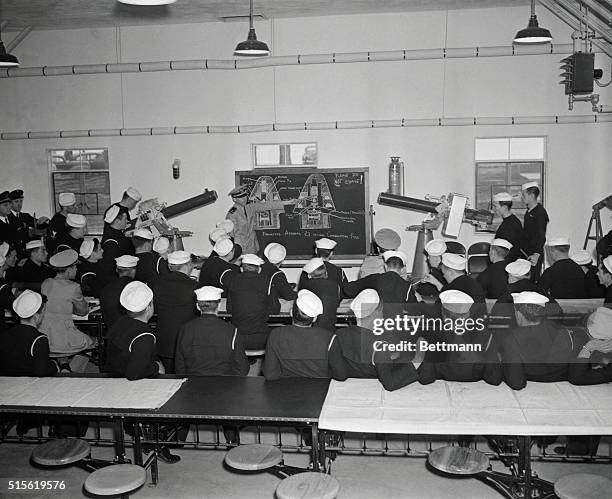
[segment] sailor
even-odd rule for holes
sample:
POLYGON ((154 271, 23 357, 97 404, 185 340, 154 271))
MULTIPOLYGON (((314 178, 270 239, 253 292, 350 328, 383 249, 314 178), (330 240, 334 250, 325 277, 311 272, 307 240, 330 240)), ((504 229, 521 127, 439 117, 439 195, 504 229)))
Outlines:
POLYGON ((600 283, 606 288, 606 292, 604 298, 604 304, 612 304, 612 255, 607 256, 609 257, 604 258, 599 266, 599 269, 597 275, 600 283))
MULTIPOLYGON (((336 241, 328 238, 322 238, 315 241, 315 256, 320 258, 323 260, 327 273, 327 278, 336 282, 337 282, 340 288, 340 297, 344 296, 344 287, 348 282, 346 276, 340 267, 330 262, 332 256, 337 243, 336 241)), ((306 273, 302 272, 298 285, 298 289, 302 289, 304 282, 307 278, 306 273)))
POLYGON ((245 376, 249 370, 249 364, 238 328, 219 318, 217 315, 223 289, 217 287, 209 286, 204 286, 194 291, 197 301, 200 316, 184 324, 178 334, 175 361, 176 374, 181 375, 208 376, 234 375, 245 376))
POLYGON ((11 201, 11 211, 8 216, 8 218, 15 228, 16 234, 16 248, 21 259, 25 256, 25 244, 31 239, 31 233, 37 228, 44 229, 49 221, 48 217, 42 217, 37 220, 30 214, 22 212, 24 197, 24 193, 22 189, 18 189, 10 192, 9 196, 11 201))
POLYGON ((265 247, 264 252, 265 260, 262 266, 262 274, 266 275, 270 280, 269 286, 270 304, 270 314, 279 314, 281 307, 279 298, 289 301, 295 300, 297 296, 292 284, 288 283, 285 273, 280 268, 286 256, 286 248, 282 245, 273 241, 265 247))
POLYGON ((234 253, 236 249, 236 245, 228 237, 224 237, 216 242, 213 250, 208 258, 204 262, 200 270, 198 282, 201 287, 206 285, 224 288, 224 280, 232 273, 240 273, 240 268, 237 264, 230 263, 234 259, 234 253))
POLYGON ((495 234, 495 239, 503 239, 509 242, 512 246, 506 258, 507 264, 521 257, 520 250, 521 239, 523 230, 522 224, 516 215, 512 211, 513 198, 508 192, 501 192, 493 196, 493 207, 496 215, 500 216, 502 220, 495 234))
POLYGON ((127 227, 128 219, 128 215, 127 208, 114 205, 108 209, 104 218, 105 224, 102 240, 103 257, 102 262, 102 266, 104 270, 103 280, 104 284, 110 282, 114 274, 115 264, 115 259, 123 255, 134 255, 134 248, 131 239, 127 238, 124 233, 127 227))
POLYGON ((158 275, 160 275, 169 271, 167 263, 167 259, 170 245, 169 239, 165 237, 161 236, 154 239, 152 248, 153 252, 157 254, 156 259, 156 271, 158 275))
POLYGON ((313 292, 322 302, 323 309, 316 319, 315 325, 322 327, 331 331, 335 331, 336 327, 336 312, 341 299, 341 295, 340 284, 334 279, 328 278, 327 267, 323 259, 319 257, 315 257, 306 263, 303 268, 302 274, 306 274, 307 278, 303 282, 303 286, 299 289, 305 289, 313 292))
POLYGON ((367 277, 367 275, 381 273, 385 272, 385 267, 382 255, 385 251, 396 251, 400 246, 402 241, 398 233, 389 228, 382 228, 377 231, 374 236, 374 239, 376 254, 366 256, 362 264, 358 274, 359 278, 367 277))
POLYGON ((27 260, 17 273, 17 277, 18 281, 30 284, 41 284, 45 279, 50 278, 55 276, 55 272, 47 265, 48 257, 48 253, 42 240, 33 240, 26 243, 26 248, 27 260))
POLYGON ((133 281, 136 273, 136 269, 139 258, 131 255, 123 255, 115 259, 116 265, 116 271, 115 278, 103 287, 100 292, 100 307, 105 325, 109 328, 123 315, 125 314, 125 310, 120 306, 120 297, 123 290, 127 284, 133 281))
POLYGON ((55 247, 54 252, 58 252, 67 249, 72 249, 79 252, 82 243, 87 230, 87 220, 85 215, 69 213, 66 218, 66 230, 58 234, 55 240, 55 247))
POLYGON ((132 239, 135 249, 135 255, 139 258, 136 269, 135 280, 142 282, 153 288, 156 281, 159 276, 157 269, 157 265, 158 255, 153 252, 153 243, 154 237, 151 231, 147 228, 138 228, 133 232, 132 239))
POLYGON ((599 307, 587 318, 585 334, 582 338, 575 338, 580 344, 577 360, 570 365, 569 380, 572 384, 583 385, 606 383, 612 381, 612 309, 605 307, 599 307))
POLYGON ((547 244, 551 255, 552 265, 544 271, 538 282, 541 287, 552 297, 558 299, 580 299, 586 297, 585 282, 585 274, 578 264, 569 258, 570 240, 566 237, 556 237, 548 240, 547 244))
POLYGON ((15 228, 7 216, 11 213, 11 200, 9 191, 0 192, 0 243, 6 242, 12 245, 15 245, 17 241, 17 233, 15 228))
POLYGON ((461 255, 450 253, 443 253, 440 269, 447 284, 443 285, 436 279, 431 279, 431 275, 425 276, 424 281, 433 284, 440 292, 453 289, 461 291, 468 294, 473 299, 475 303, 485 303, 485 298, 484 291, 479 283, 466 274, 466 268, 467 262, 465 257, 461 255))
POLYGON ((74 193, 68 192, 59 193, 58 199, 58 203, 60 207, 60 211, 56 212, 49 223, 49 231, 48 235, 50 239, 56 238, 55 237, 66 230, 66 221, 68 213, 73 213, 76 202, 76 197, 74 193))
POLYGON ((489 259, 491 263, 484 271, 480 273, 476 279, 483 289, 485 293, 486 298, 491 299, 497 299, 501 296, 506 293, 508 278, 505 268, 508 263, 508 256, 513 247, 512 243, 506 239, 496 238, 492 242, 489 251, 489 259))
POLYGON ((429 277, 425 276, 415 287, 416 291, 423 296, 437 296, 441 287, 445 285, 446 281, 440 269, 442 261, 442 255, 447 251, 447 247, 445 241, 441 239, 433 239, 426 244, 424 248, 429 272, 429 277), (437 281, 437 284, 432 283, 433 280, 437 281))
POLYGON ((76 279, 80 284, 84 296, 100 298, 101 286, 99 276, 101 272, 100 260, 102 259, 103 253, 100 242, 97 238, 84 240, 79 249, 80 262, 78 266, 76 279))
POLYGON ((231 220, 234 225, 234 234, 235 242, 240 245, 244 253, 256 254, 259 249, 259 245, 256 232, 257 220, 256 213, 264 211, 282 211, 286 205, 292 205, 297 203, 297 199, 282 201, 259 201, 249 203, 249 187, 246 185, 241 185, 231 190, 228 194, 232 197, 234 204, 227 214, 226 219, 231 220))
MULTIPOLYGON (((11 310, 13 302, 15 298, 10 284, 5 280, 6 262, 5 256, 0 253, 0 332, 4 331, 5 327, 5 312, 11 310)), ((2 246, 7 243, 3 243, 2 246)))
POLYGON ((106 224, 111 223, 106 221, 106 218, 109 210, 114 206, 125 209, 127 213, 127 219, 128 225, 131 221, 130 212, 136 208, 137 204, 141 201, 142 197, 141 193, 133 187, 129 187, 123 192, 122 199, 118 202, 114 203, 105 210, 104 215, 105 227, 106 229, 106 224))
POLYGON ((601 285, 597 276, 598 269, 593 263, 593 259, 592 255, 589 251, 582 249, 584 250, 578 250, 570 254, 570 259, 580 266, 585 275, 585 298, 603 298, 605 295, 605 287, 601 285))
POLYGON ((537 182, 528 182, 522 185, 522 198, 527 207, 527 210, 524 217, 524 223, 521 241, 521 251, 531 263, 534 268, 531 273, 531 280, 536 281, 539 279, 544 259, 544 246, 546 239, 546 229, 549 219, 547 212, 538 201, 540 194, 540 189, 537 182))

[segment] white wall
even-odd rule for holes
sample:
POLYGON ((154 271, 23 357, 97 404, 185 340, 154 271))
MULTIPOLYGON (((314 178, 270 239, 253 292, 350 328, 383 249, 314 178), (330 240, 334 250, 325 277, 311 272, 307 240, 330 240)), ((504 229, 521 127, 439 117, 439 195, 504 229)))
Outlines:
MULTIPOLYGON (((578 103, 570 113, 559 79, 559 55, 298 66, 237 71, 217 71, 0 79, 0 131, 24 131, 269 123, 476 116, 525 116, 590 114, 590 104, 578 103)), ((181 229, 197 233, 185 242, 188 248, 208 250, 207 233, 212 224, 222 218, 231 203, 225 194, 233 187, 234 171, 251 168, 251 142, 317 141, 321 167, 369 166, 371 170, 370 201, 387 188, 387 166, 390 155, 400 155, 406 165, 407 195, 418 197, 458 192, 474 197, 474 137, 543 135, 548 138, 546 206, 551 218, 548 234, 567 234, 581 247, 592 205, 610 193, 612 182, 608 158, 612 155, 612 123, 557 125, 434 127, 138 137, 107 137, 47 140, 0 141, 0 188, 26 187, 25 209, 41 214, 50 212, 49 175, 46 154, 48 148, 109 147, 112 197, 116 199, 127 185, 134 185, 147 197, 156 196, 172 204, 209 188, 220 192, 219 202, 173 220, 181 229), (182 160, 181 179, 172 181, 170 166, 174 157, 182 160)), ((269 42, 275 55, 453 47, 509 45, 515 32, 527 24, 528 8, 512 8, 271 20, 256 26, 259 38, 269 42)), ((229 60, 234 45, 246 36, 246 27, 239 22, 98 29, 35 31, 14 51, 24 67, 34 66, 213 58, 229 60)), ((375 229, 388 225, 402 234, 404 250, 412 256, 416 236, 403 228, 421 221, 424 215, 376 205, 375 229)), ((571 30, 540 8, 538 21, 552 31, 557 43, 569 43, 571 30)), ((596 60, 609 80, 610 59, 598 53, 596 60)), ((464 224, 460 240, 482 239, 464 224)), ((601 103, 612 104, 612 86, 601 90, 601 103)), ((604 230, 611 226, 609 212, 604 213, 604 230)))

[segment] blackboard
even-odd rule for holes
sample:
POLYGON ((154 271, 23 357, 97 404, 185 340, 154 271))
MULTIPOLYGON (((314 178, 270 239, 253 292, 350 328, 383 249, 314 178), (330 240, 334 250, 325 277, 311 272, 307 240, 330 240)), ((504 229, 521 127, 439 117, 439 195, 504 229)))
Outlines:
POLYGON ((369 168, 342 168, 326 169, 305 168, 281 169, 275 168, 235 172, 236 185, 245 184, 249 186, 249 202, 298 199, 298 204, 285 206, 283 211, 267 211, 259 213, 257 219, 257 235, 261 251, 270 242, 279 242, 287 248, 287 259, 300 259, 311 258, 315 239, 327 237, 336 241, 337 245, 334 251, 334 258, 361 258, 368 252, 370 243, 369 224, 367 217, 369 202, 369 168))

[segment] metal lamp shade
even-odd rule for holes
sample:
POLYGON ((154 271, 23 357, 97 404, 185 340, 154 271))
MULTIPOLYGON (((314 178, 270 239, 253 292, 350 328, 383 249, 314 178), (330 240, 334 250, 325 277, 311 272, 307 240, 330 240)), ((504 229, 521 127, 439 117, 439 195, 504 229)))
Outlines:
POLYGON ((269 46, 264 42, 257 40, 256 34, 254 28, 250 28, 249 31, 247 40, 239 43, 236 47, 234 53, 235 56, 266 56, 270 54, 269 46))
POLYGON ((514 39, 514 43, 525 44, 547 43, 552 41, 552 36, 549 30, 544 28, 539 27, 536 15, 532 15, 530 19, 527 27, 517 32, 514 39))
POLYGON ((5 47, 2 41, 0 41, 0 67, 14 67, 19 66, 19 61, 14 55, 6 53, 5 47))

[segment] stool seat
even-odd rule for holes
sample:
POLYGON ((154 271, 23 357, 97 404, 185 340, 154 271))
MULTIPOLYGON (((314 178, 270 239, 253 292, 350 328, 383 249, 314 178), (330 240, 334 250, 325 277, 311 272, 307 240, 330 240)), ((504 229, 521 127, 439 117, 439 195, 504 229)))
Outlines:
POLYGON ((58 466, 65 465, 77 462, 89 456, 91 451, 90 446, 86 441, 74 438, 65 438, 52 440, 37 446, 32 452, 31 457, 34 462, 41 465, 50 466, 58 466))
POLYGON ((265 349, 262 349, 258 350, 245 350, 245 353, 247 357, 253 357, 264 356, 265 354, 265 349))
POLYGON ((561 499, 599 499, 610 496, 612 489, 612 480, 603 476, 587 473, 577 473, 566 475, 555 481, 554 486, 554 493, 561 499))
POLYGON ((87 478, 84 485, 86 490, 93 494, 104 496, 126 494, 142 486, 146 481, 146 470, 140 466, 129 464, 118 464, 109 466, 98 470, 90 474, 87 478))
POLYGON ((274 446, 265 444, 247 444, 232 448, 225 456, 225 461, 227 465, 233 468, 246 471, 263 470, 270 468, 282 462, 283 456, 281 450, 274 446))
POLYGON ((477 450, 470 448, 458 446, 449 446, 436 449, 429 454, 428 461, 431 466, 441 471, 452 474, 467 475, 476 474, 486 470, 489 466, 489 459, 487 455, 477 450))
POLYGON ((340 491, 340 484, 335 478, 323 473, 315 472, 306 472, 290 476, 281 481, 276 490, 277 499, 334 499, 340 491))

